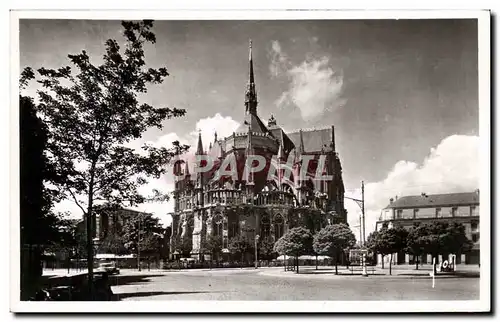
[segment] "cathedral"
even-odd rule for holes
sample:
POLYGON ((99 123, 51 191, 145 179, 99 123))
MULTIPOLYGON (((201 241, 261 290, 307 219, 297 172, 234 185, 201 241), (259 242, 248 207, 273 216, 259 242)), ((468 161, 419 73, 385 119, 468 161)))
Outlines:
POLYGON ((268 120, 267 125, 259 118, 257 108, 258 104, 252 57, 252 48, 250 42, 249 55, 249 77, 245 94, 245 115, 241 126, 228 137, 218 138, 216 132, 208 150, 204 150, 200 132, 196 152, 197 160, 211 159, 211 165, 208 171, 195 171, 207 166, 200 161, 195 164, 195 170, 190 172, 187 160, 174 163, 176 178, 173 196, 175 203, 171 227, 170 254, 174 254, 181 244, 187 241, 191 246, 191 257, 200 260, 206 258, 208 253, 203 246, 209 235, 221 238, 223 253, 228 253, 228 245, 233 237, 242 235, 252 242, 255 238, 264 239, 274 242, 291 228, 301 226, 308 228, 314 233, 323 227, 334 222, 345 222, 347 213, 344 207, 344 190, 341 163, 335 148, 335 135, 333 126, 320 129, 307 130, 285 133, 273 116, 268 120), (253 160, 249 156, 258 156, 265 161, 265 166, 259 171, 244 171, 253 166, 253 160), (233 160, 232 175, 221 175, 221 171, 228 174, 226 161, 233 160), (329 180, 318 179, 317 173, 328 176, 329 180))

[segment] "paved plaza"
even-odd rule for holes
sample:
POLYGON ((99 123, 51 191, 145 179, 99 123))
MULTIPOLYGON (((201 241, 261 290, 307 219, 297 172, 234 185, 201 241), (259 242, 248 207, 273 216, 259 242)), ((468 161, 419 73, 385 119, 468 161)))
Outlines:
POLYGON ((113 291, 121 301, 152 300, 272 300, 278 301, 287 300, 473 300, 479 299, 479 278, 474 276, 442 277, 436 279, 435 288, 432 288, 432 282, 425 271, 414 274, 409 270, 407 274, 396 270, 397 275, 389 276, 383 271, 368 277, 357 275, 348 275, 346 270, 341 271, 342 275, 336 276, 328 269, 301 268, 302 272, 298 275, 291 272, 284 272, 283 268, 239 269, 192 270, 172 271, 124 271, 120 275, 112 277, 113 291))

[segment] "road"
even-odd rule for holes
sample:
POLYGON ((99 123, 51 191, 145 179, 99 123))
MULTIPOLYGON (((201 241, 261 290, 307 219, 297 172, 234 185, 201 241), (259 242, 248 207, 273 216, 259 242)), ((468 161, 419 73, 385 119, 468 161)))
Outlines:
POLYGON ((278 268, 253 270, 249 269, 243 269, 202 271, 198 270, 185 271, 126 273, 113 277, 113 291, 122 301, 151 300, 272 300, 278 301, 309 300, 466 300, 479 300, 479 278, 437 278, 435 288, 431 287, 432 283, 430 278, 425 277, 379 276, 364 277, 360 276, 333 276, 329 273, 322 276, 297 276, 291 272, 284 273, 278 268))

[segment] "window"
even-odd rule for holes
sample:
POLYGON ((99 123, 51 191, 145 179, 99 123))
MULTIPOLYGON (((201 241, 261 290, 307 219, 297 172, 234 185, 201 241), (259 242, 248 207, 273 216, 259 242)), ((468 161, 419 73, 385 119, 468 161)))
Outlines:
POLYGON ((472 232, 478 231, 478 222, 473 221, 472 223, 471 221, 471 228, 472 232))
POLYGON ((277 240, 282 237, 284 230, 284 221, 283 217, 279 214, 277 214, 274 219, 275 236, 275 240, 277 240))
POLYGON ((231 222, 230 231, 229 237, 231 238, 237 235, 238 233, 238 223, 236 221, 232 221, 234 222, 231 222))
POLYGON ((419 217, 418 216, 419 209, 417 208, 413 210, 413 217, 415 218, 419 217))
POLYGON ((396 220, 397 219, 401 219, 403 214, 403 210, 402 209, 398 209, 397 212, 396 220))
POLYGON ((221 215, 220 214, 216 214, 213 219, 213 234, 214 236, 218 236, 222 238, 223 234, 223 219, 221 215))
POLYGON ((473 234, 472 235, 472 242, 476 243, 477 242, 479 241, 479 233, 475 233, 473 234))
POLYGON ((268 238, 270 234, 270 223, 269 216, 266 215, 262 217, 261 222, 261 238, 268 238))
POLYGON ((436 208, 436 217, 440 217, 441 215, 441 208, 436 208))
POLYGON ((476 214, 476 206, 470 206, 470 214, 471 216, 475 216, 476 214))
POLYGON ((452 215, 453 217, 457 216, 457 207, 453 207, 451 210, 452 215))

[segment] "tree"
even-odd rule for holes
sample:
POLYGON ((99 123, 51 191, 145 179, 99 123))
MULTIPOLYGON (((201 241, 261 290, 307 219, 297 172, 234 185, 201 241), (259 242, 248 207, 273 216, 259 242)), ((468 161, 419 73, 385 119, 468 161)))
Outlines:
POLYGON ((328 255, 334 258, 335 266, 335 274, 338 275, 338 260, 340 255, 343 254, 344 250, 350 247, 353 247, 356 242, 354 234, 346 224, 335 224, 324 227, 314 236, 313 245, 314 250, 317 254, 328 255))
POLYGON ((392 258, 393 254, 398 252, 402 250, 406 247, 406 238, 408 233, 403 227, 397 227, 389 228, 385 224, 379 232, 370 234, 369 243, 367 239, 367 244, 370 250, 371 250, 375 253, 378 253, 382 255, 382 263, 385 255, 390 255, 389 270, 390 275, 392 275, 392 258))
POLYGON ((274 244, 271 238, 269 237, 267 238, 263 238, 259 239, 258 244, 258 255, 259 259, 260 259, 268 261, 274 258, 275 258, 276 253, 274 250, 274 244))
POLYGON ((215 257, 218 263, 219 259, 219 256, 222 250, 222 241, 220 237, 221 236, 209 235, 206 240, 204 245, 205 249, 205 251, 209 253, 211 255, 211 259, 210 263, 215 257))
POLYGON ((299 265, 298 260, 299 256, 307 254, 312 253, 312 249, 313 237, 311 233, 308 229, 301 227, 296 227, 287 231, 275 244, 274 249, 278 254, 282 254, 291 256, 295 257, 297 268, 296 273, 299 274, 299 265))
MULTIPOLYGON (((55 180, 52 166, 46 156, 48 129, 36 113, 36 106, 31 98, 19 95, 20 129, 20 235, 21 295, 23 299, 27 298, 37 285, 38 280, 42 275, 42 254, 47 248, 52 247, 65 237, 61 235, 61 218, 50 210, 58 195, 44 184, 55 180)), ((22 73, 20 79, 21 90, 34 75, 31 68, 26 68, 22 73)))
POLYGON ((425 238, 425 252, 431 254, 433 258, 437 258, 439 255, 456 254, 469 251, 473 243, 466 237, 465 228, 461 223, 452 223, 451 225, 446 222, 437 221, 426 225, 427 234, 425 238))
MULTIPOLYGON (((150 177, 158 178, 167 171, 166 166, 175 155, 184 151, 188 148, 174 141, 174 149, 158 148, 145 144, 139 152, 126 145, 133 140, 141 138, 142 133, 152 127, 161 128, 164 120, 185 115, 185 110, 174 108, 156 108, 148 104, 140 104, 138 97, 147 92, 149 84, 161 84, 168 73, 166 68, 146 68, 144 46, 148 43, 155 44, 156 38, 152 30, 153 22, 149 20, 140 22, 122 22, 126 50, 122 50, 116 40, 110 39, 105 42, 105 51, 101 64, 96 65, 85 51, 68 57, 76 72, 69 65, 55 69, 39 68, 38 72, 40 77, 38 81, 44 87, 38 92, 40 101, 38 109, 44 121, 50 129, 48 137, 48 156, 55 165, 58 172, 65 180, 56 186, 65 197, 73 200, 82 211, 86 219, 88 249, 92 248, 92 224, 94 205, 101 201, 117 204, 135 205, 148 200, 165 200, 167 196, 154 189, 152 196, 145 196, 139 192, 138 188, 147 183, 150 177)), ((93 262, 92 252, 88 252, 89 281, 92 280, 93 262)))
POLYGON ((161 248, 163 244, 163 228, 159 222, 159 219, 153 217, 149 214, 142 213, 136 216, 129 217, 122 227, 122 240, 125 248, 127 249, 129 253, 140 255, 141 258, 145 258, 149 261, 150 257, 159 257, 161 253, 161 248))
POLYGON ((100 244, 98 250, 99 253, 113 254, 120 255, 128 254, 129 252, 125 246, 123 237, 119 234, 115 232, 109 232, 104 238, 100 244))
POLYGON ((190 256, 192 249, 192 239, 190 238, 183 238, 177 247, 176 251, 177 250, 180 253, 182 257, 186 258, 190 257, 190 256))
POLYGON ((428 230, 426 225, 415 225, 409 229, 407 239, 407 243, 406 252, 414 256, 415 258, 416 269, 418 270, 419 261, 419 257, 425 254, 426 247, 427 241, 428 230))
POLYGON ((241 235, 237 235, 230 240, 228 247, 229 251, 235 256, 241 258, 241 265, 240 263, 241 268, 243 267, 244 255, 252 251, 253 249, 252 243, 249 241, 247 237, 241 235))

